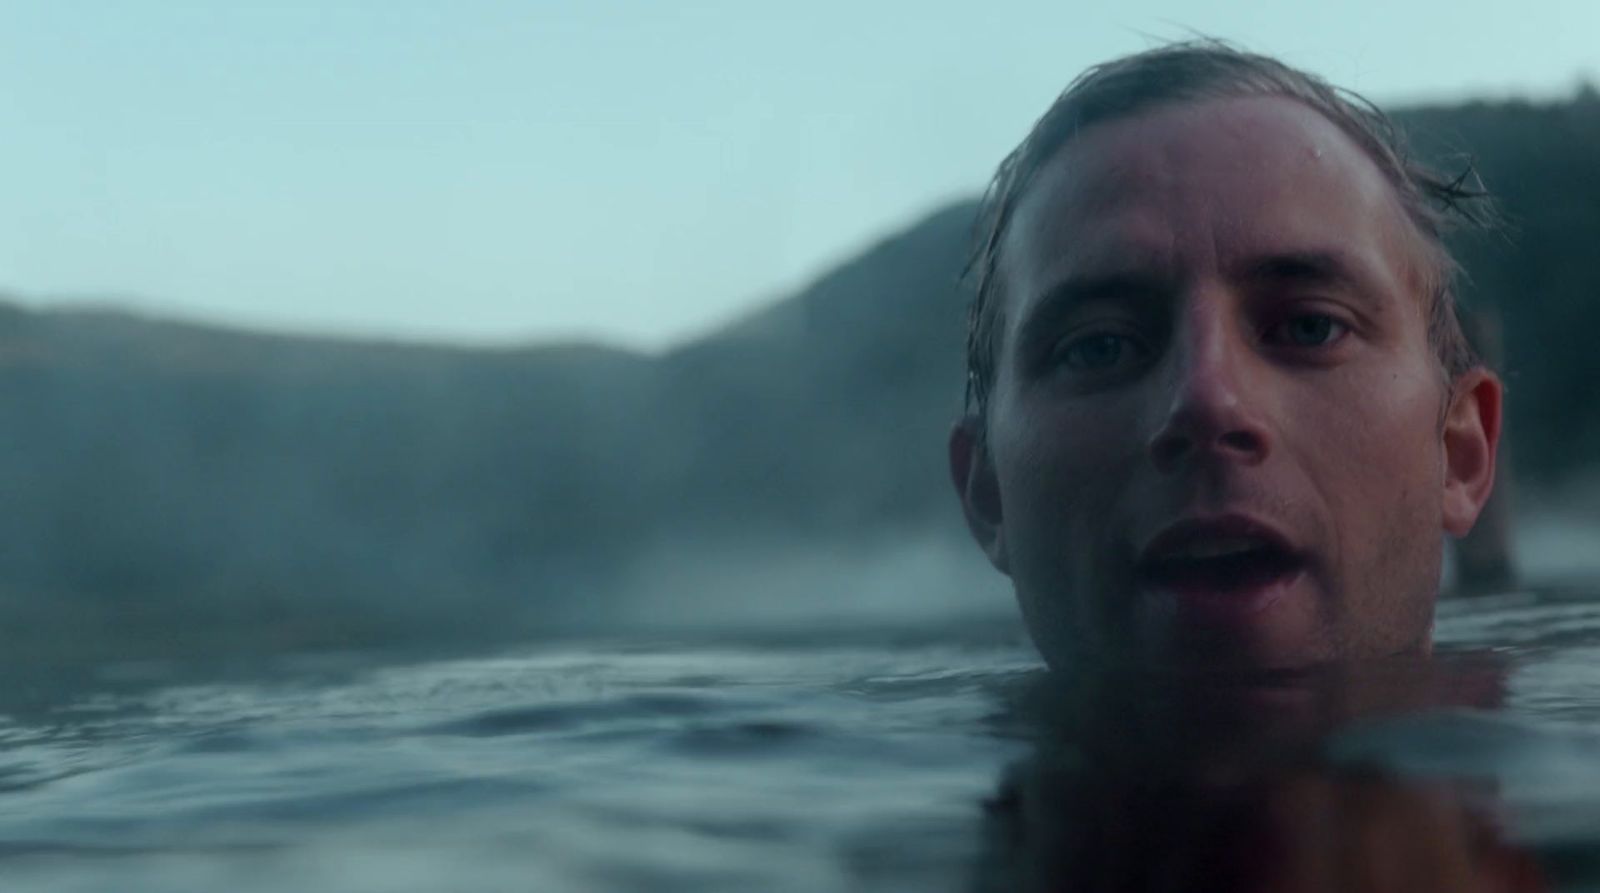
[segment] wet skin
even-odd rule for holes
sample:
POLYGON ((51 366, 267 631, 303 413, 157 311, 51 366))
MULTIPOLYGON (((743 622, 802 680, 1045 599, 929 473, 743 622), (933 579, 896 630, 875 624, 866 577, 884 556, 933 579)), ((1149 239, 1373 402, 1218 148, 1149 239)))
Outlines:
POLYGON ((1245 98, 1170 105, 1088 128, 1045 165, 1018 207, 999 262, 1001 317, 985 432, 960 424, 950 438, 951 467, 970 527, 993 564, 1012 578, 1029 631, 1048 662, 1057 668, 1086 660, 1141 666, 1276 667, 1428 650, 1444 534, 1464 535, 1490 493, 1500 414, 1500 384, 1483 369, 1447 382, 1428 340, 1422 242, 1382 174, 1354 142, 1310 108, 1284 98, 1245 98))

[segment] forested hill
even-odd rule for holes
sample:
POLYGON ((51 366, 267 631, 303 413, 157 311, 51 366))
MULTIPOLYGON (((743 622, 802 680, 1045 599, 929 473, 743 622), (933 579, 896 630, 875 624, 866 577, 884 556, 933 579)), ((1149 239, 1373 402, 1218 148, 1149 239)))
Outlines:
POLYGON ((1461 239, 1458 251, 1469 274, 1462 293, 1469 304, 1491 308, 1503 323, 1510 434, 1518 467, 1525 477, 1550 483, 1600 462, 1600 355, 1591 334, 1600 321, 1600 203, 1600 92, 1586 85, 1572 100, 1561 103, 1483 103, 1409 110, 1398 115, 1422 153, 1448 164, 1472 157, 1489 189, 1499 198, 1508 223, 1498 237, 1461 239))
MULTIPOLYGON (((767 309, 660 357, 576 344, 481 350, 259 335, 101 312, 40 312, 0 305, 0 477, 8 510, 0 519, 0 628, 12 654, 71 648, 138 654, 181 650, 201 640, 214 649, 336 645, 396 637, 535 633, 605 619, 620 610, 620 592, 646 599, 663 555, 681 563, 790 545, 845 544, 857 550, 915 535, 959 537, 957 511, 944 477, 943 437, 959 406, 964 295, 957 286, 975 206, 963 202, 933 214, 767 309)), ((1403 112, 1429 153, 1468 148, 1516 226, 1511 237, 1465 241, 1472 302, 1502 307, 1516 457, 1526 477, 1556 481, 1600 457, 1600 351, 1590 346, 1600 307, 1600 101, 1590 92, 1561 104, 1477 104, 1403 112)))

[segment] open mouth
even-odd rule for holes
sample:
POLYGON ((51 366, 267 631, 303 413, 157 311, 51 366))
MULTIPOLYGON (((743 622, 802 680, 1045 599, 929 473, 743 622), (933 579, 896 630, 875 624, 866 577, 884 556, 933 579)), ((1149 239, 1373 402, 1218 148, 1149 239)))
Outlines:
POLYGON ((1142 583, 1149 588, 1192 599, 1258 607, 1268 594, 1279 591, 1305 568, 1305 560, 1277 533, 1250 523, 1235 522, 1229 523, 1198 523, 1178 525, 1159 536, 1144 551, 1136 568, 1142 583))
POLYGON ((1257 589, 1290 576, 1300 569, 1301 562, 1289 553, 1273 546, 1264 544, 1245 547, 1212 555, 1190 555, 1163 557, 1149 562, 1140 569, 1148 582, 1159 588, 1178 590, 1203 590, 1221 594, 1231 590, 1247 591, 1257 589))

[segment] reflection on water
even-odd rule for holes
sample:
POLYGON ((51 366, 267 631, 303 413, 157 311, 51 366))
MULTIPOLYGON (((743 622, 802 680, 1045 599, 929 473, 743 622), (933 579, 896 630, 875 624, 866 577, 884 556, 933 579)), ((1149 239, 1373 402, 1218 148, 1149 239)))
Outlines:
POLYGON ((1188 679, 1127 677, 1076 684, 1046 677, 1031 686, 1017 712, 1035 731, 1035 751, 1013 768, 989 808, 988 842, 977 877, 980 890, 1269 891, 1527 891, 1550 889, 1532 850, 1508 838, 1492 773, 1412 778, 1340 748, 1340 733, 1366 723, 1446 710, 1481 711, 1502 707, 1508 666, 1495 653, 1467 653, 1426 660, 1388 661, 1264 679, 1188 679))
POLYGON ((791 631, 781 636, 569 643, 476 657, 356 656, 203 672, 162 666, 84 668, 80 677, 18 678, 0 704, 0 886, 41 891, 626 890, 1483 890, 1594 889, 1600 871, 1600 607, 1589 594, 1546 592, 1447 605, 1441 616, 1441 657, 1262 679, 1108 679, 1071 685, 1042 673, 1014 623, 937 622, 905 628, 791 631))
POLYGON ((1081 769, 1050 772, 1039 767, 1014 783, 995 807, 997 830, 979 890, 1242 891, 1535 891, 1551 889, 1530 848, 1510 841, 1501 828, 1493 793, 1466 783, 1408 781, 1373 770, 1312 766, 1217 779, 1180 776, 1151 779, 1097 776, 1081 769))

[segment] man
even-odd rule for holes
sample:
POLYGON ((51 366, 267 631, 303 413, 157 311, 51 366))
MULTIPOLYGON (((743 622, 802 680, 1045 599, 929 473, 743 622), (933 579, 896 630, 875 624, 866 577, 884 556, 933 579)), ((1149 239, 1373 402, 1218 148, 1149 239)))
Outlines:
POLYGON ((1011 577, 1029 631, 1049 665, 1279 668, 1428 651, 1445 534, 1465 535, 1490 494, 1501 418, 1502 384, 1469 352, 1456 317, 1443 230, 1452 216, 1476 220, 1481 194, 1414 164, 1381 114, 1304 72, 1211 41, 1168 46, 1094 67, 1072 84, 1001 167, 986 199, 969 345, 969 408, 948 442, 952 473, 970 529, 994 566, 1011 577))

